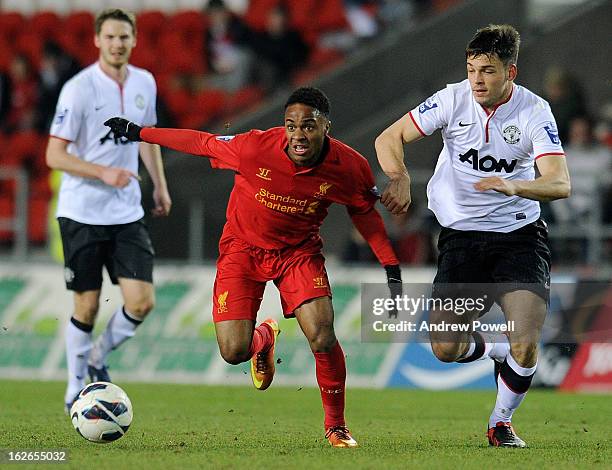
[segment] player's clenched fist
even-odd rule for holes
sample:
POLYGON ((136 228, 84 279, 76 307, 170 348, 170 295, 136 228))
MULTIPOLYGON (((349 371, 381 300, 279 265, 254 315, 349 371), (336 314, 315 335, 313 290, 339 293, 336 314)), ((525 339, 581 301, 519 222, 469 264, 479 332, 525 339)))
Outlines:
POLYGON ((396 178, 392 178, 385 189, 381 198, 381 202, 392 214, 396 215, 407 212, 409 206, 411 202, 410 183, 410 178, 406 175, 401 175, 396 178))
POLYGON ((115 117, 107 120, 104 125, 109 127, 113 132, 116 137, 124 137, 131 141, 141 141, 140 134, 142 128, 134 123, 124 118, 115 117))
POLYGON ((123 188, 129 184, 131 178, 140 179, 137 175, 128 170, 119 168, 109 167, 105 167, 102 171, 100 178, 103 182, 110 186, 118 188, 123 188))

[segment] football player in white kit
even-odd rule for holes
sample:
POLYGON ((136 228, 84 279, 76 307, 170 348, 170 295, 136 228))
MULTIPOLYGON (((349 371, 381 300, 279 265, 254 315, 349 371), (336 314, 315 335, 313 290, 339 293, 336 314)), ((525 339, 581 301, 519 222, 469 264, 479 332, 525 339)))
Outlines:
POLYGON ((103 124, 109 117, 120 115, 143 125, 152 126, 156 123, 156 86, 153 76, 147 71, 128 64, 131 52, 136 43, 135 15, 120 9, 107 9, 96 16, 94 42, 99 51, 99 60, 76 75, 64 85, 59 97, 46 154, 47 163, 51 168, 63 171, 57 214, 61 232, 65 262, 66 287, 74 292, 74 311, 65 331, 68 375, 68 384, 64 401, 68 410, 75 397, 84 386, 87 372, 92 381, 110 381, 106 363, 107 354, 133 336, 137 327, 154 306, 154 292, 152 277, 154 252, 147 228, 144 223, 138 174, 138 154, 142 159, 153 183, 154 216, 167 216, 171 207, 159 146, 145 143, 134 143, 114 135, 103 124), (105 265, 112 282, 120 286, 124 303, 113 315, 104 331, 93 344, 92 332, 99 305, 102 270, 105 265))
POLYGON ((430 324, 470 322, 486 312, 494 301, 500 305, 508 321, 514 321, 515 329, 506 334, 429 332, 432 349, 437 358, 445 362, 469 362, 488 357, 494 359, 498 387, 496 404, 489 420, 487 436, 490 446, 525 447, 525 442, 517 436, 511 424, 512 415, 525 396, 537 366, 537 347, 547 308, 550 283, 550 254, 545 223, 540 219, 540 202, 569 197, 570 191, 569 175, 554 118, 546 101, 514 82, 517 75, 517 60, 520 40, 518 32, 511 25, 490 25, 477 31, 466 47, 467 79, 439 91, 382 132, 375 142, 378 160, 390 181, 380 201, 395 215, 405 212, 410 203, 410 178, 404 163, 403 144, 415 141, 441 128, 444 145, 427 189, 429 205, 443 228, 439 240, 438 268, 433 287, 433 296, 472 296, 468 284, 489 283, 496 288, 484 309, 461 317, 451 312, 430 312, 430 324), (536 177, 535 165, 541 175, 536 177))

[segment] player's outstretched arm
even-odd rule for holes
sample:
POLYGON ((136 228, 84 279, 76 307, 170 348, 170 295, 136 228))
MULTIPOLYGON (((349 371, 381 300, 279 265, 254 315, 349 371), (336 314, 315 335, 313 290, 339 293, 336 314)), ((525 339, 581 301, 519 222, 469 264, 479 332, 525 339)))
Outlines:
POLYGON ((111 167, 107 167, 85 161, 67 152, 67 147, 70 142, 51 136, 48 143, 46 151, 46 161, 48 166, 53 169, 70 173, 77 176, 93 179, 98 179, 111 186, 118 188, 123 188, 129 184, 131 178, 140 179, 137 175, 126 169, 111 167))
POLYGON ((375 148, 381 168, 390 180, 381 197, 381 202, 393 214, 405 213, 411 203, 410 184, 410 178, 404 163, 404 144, 418 140, 422 135, 414 124, 410 116, 406 114, 401 118, 382 132, 375 141, 375 148))
POLYGON ((545 202, 569 197, 571 190, 570 179, 566 161, 563 155, 551 155, 543 156, 535 161, 541 176, 532 181, 524 180, 509 180, 497 177, 492 177, 484 178, 474 184, 475 189, 479 191, 484 191, 491 190, 502 193, 509 196, 518 196, 534 200, 545 202))
POLYGON ((209 149, 204 145, 204 141, 213 134, 204 132, 186 129, 179 129, 147 127, 143 128, 130 121, 123 118, 115 117, 106 121, 104 125, 110 127, 115 136, 126 138, 131 141, 143 141, 152 144, 156 144, 181 152, 196 155, 208 156, 209 149))

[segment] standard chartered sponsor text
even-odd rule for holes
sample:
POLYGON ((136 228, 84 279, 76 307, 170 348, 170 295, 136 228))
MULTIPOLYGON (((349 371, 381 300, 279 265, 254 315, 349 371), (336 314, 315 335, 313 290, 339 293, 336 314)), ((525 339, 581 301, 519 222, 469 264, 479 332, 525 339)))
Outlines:
POLYGON ((289 195, 282 195, 273 193, 261 187, 255 195, 256 200, 270 209, 289 214, 299 214, 304 212, 308 201, 307 199, 296 199, 289 195))

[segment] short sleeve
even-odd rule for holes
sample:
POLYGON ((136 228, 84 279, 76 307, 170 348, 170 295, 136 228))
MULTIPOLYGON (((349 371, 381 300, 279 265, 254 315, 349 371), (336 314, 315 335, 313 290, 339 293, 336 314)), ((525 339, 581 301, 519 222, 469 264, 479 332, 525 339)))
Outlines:
POLYGON ((453 102, 452 90, 448 87, 437 92, 412 110, 410 111, 409 116, 413 121, 415 125, 422 135, 430 135, 437 130, 447 125, 452 108, 453 102))
POLYGON ((55 114, 50 129, 50 135, 72 142, 76 140, 79 133, 81 124, 83 121, 83 112, 82 103, 86 101, 83 96, 79 96, 78 89, 76 81, 69 81, 63 87, 59 97, 55 114))
POLYGON ((543 103, 540 112, 536 113, 531 125, 530 126, 530 135, 533 147, 533 154, 536 159, 543 156, 550 155, 563 155, 564 151, 559 136, 555 119, 547 103, 543 103))
POLYGON ((370 211, 380 196, 379 190, 376 186, 373 174, 367 160, 363 158, 358 169, 357 187, 353 198, 347 209, 350 215, 357 215, 366 213, 370 211))
POLYGON ((152 88, 151 93, 151 98, 149 101, 141 126, 145 126, 149 127, 157 125, 157 114, 156 110, 157 102, 157 90, 156 83, 154 77, 150 75, 152 88))

